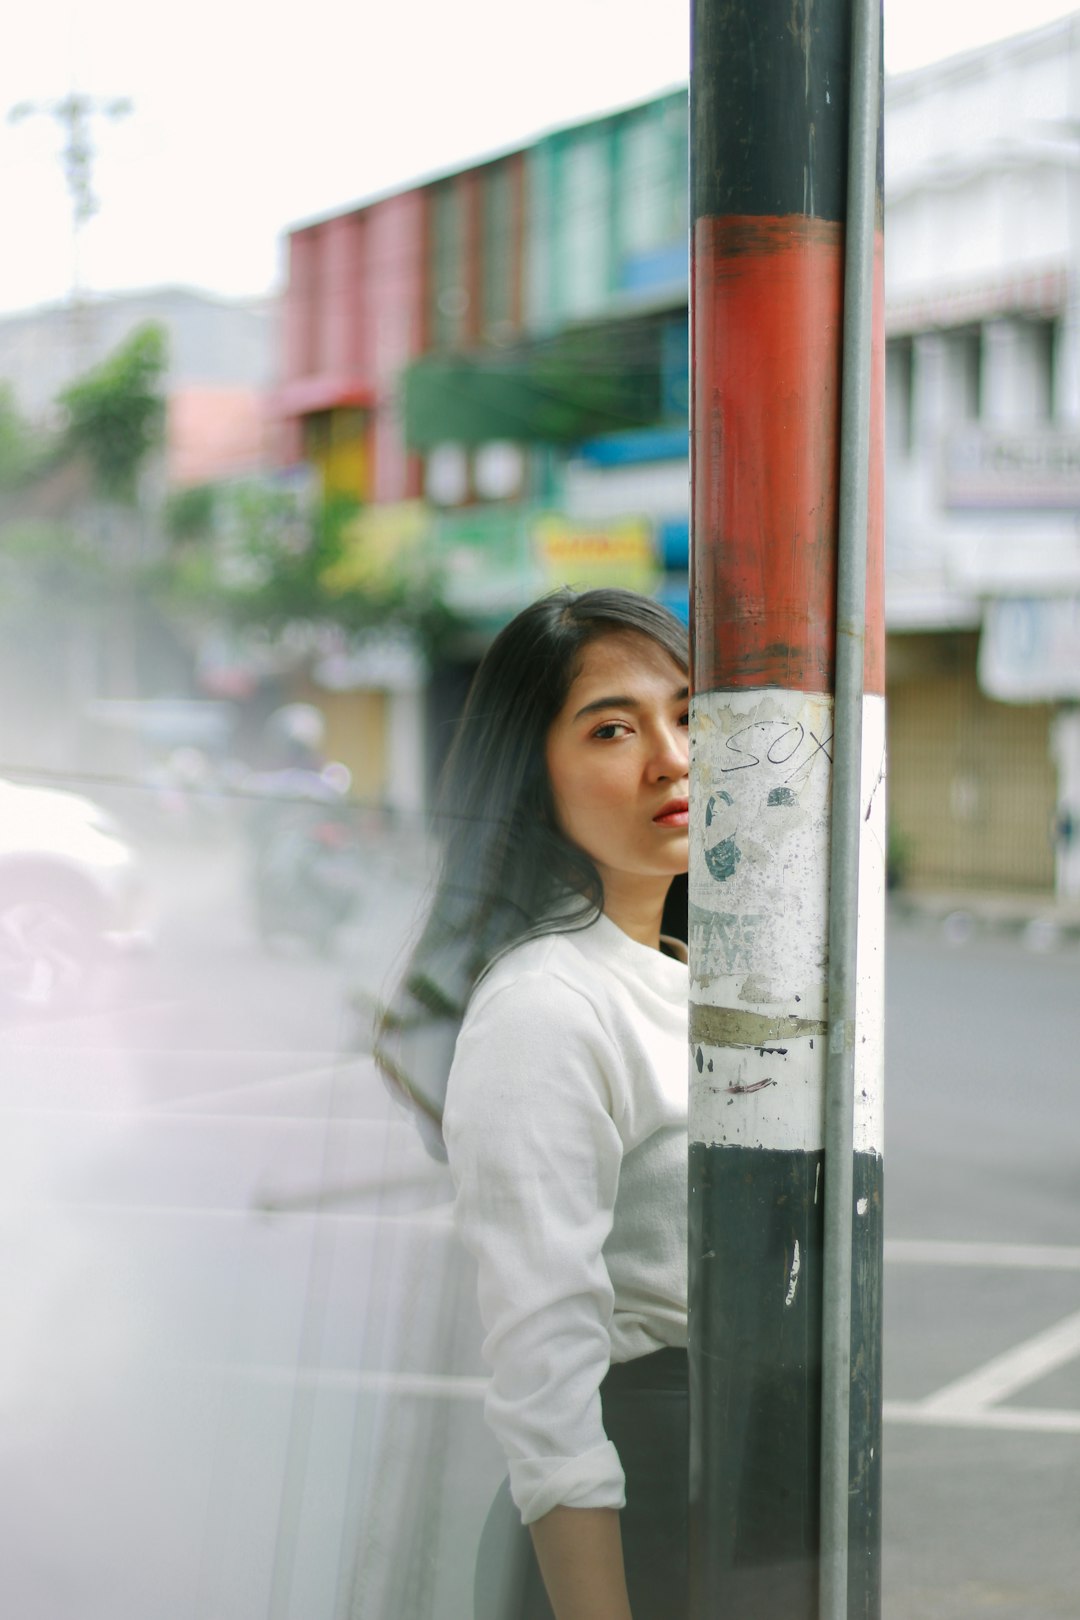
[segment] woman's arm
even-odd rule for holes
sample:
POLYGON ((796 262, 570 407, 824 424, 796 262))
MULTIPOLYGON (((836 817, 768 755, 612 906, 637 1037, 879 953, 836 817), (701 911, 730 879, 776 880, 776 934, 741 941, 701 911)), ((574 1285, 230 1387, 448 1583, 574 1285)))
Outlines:
POLYGON ((550 972, 530 970, 496 989, 483 988, 462 1030, 449 1083, 444 1133, 457 1193, 455 1216, 458 1231, 477 1262, 479 1304, 486 1332, 482 1351, 492 1370, 484 1411, 508 1457, 512 1496, 527 1526, 559 1507, 618 1510, 624 1502, 624 1478, 619 1456, 604 1430, 600 1386, 610 1364, 614 1291, 604 1258, 618 1187, 623 1145, 612 1113, 610 1076, 619 1077, 618 1056, 589 999, 550 972))
POLYGON ((632 1620, 625 1579, 618 1510, 605 1508, 576 1508, 557 1506, 530 1526, 536 1555, 556 1620, 632 1620))

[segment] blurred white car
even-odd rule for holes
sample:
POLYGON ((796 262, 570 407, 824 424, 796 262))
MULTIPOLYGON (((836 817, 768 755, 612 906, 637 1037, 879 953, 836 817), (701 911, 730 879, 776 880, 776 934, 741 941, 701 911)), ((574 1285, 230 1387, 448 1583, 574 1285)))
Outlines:
POLYGON ((150 943, 145 886, 137 857, 115 820, 95 802, 74 793, 19 784, 0 778, 0 1017, 16 1012, 66 1012, 76 1010, 88 1000, 102 962, 113 952, 150 943))

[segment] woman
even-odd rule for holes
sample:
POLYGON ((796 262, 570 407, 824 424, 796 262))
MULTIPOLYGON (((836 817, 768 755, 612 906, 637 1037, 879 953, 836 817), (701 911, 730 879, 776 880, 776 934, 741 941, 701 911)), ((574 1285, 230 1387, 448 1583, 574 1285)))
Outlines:
MULTIPOLYGON (((685 1612, 687 1455, 685 1230, 687 1061, 685 946, 664 931, 680 908, 684 939, 688 820, 687 652, 685 631, 665 609, 627 591, 558 592, 522 612, 496 639, 476 677, 448 767, 445 793, 451 816, 443 873, 432 914, 405 981, 414 1016, 402 1005, 389 1023, 416 1030, 425 1007, 452 1031, 463 1007, 441 1124, 455 1186, 458 1229, 477 1262, 485 1355, 493 1370, 485 1412, 509 1459, 509 1478, 485 1526, 477 1569, 477 1620, 674 1620, 685 1612)), ((401 1054, 393 1076, 433 1120, 438 1100, 417 1078, 401 1054)))

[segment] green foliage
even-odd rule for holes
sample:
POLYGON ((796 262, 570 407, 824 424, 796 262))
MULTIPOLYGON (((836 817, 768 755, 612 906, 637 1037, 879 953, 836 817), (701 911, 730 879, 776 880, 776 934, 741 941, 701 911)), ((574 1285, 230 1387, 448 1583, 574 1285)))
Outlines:
POLYGON ((314 512, 308 530, 294 533, 291 544, 280 535, 263 534, 262 556, 265 566, 262 581, 252 593, 247 609, 251 616, 273 628, 279 628, 294 619, 315 619, 325 616, 326 602, 321 575, 341 557, 342 530, 359 509, 359 503, 347 497, 333 496, 321 502, 314 512), (267 556, 265 544, 276 542, 274 557, 267 556))
POLYGON ((57 613, 82 611, 90 601, 106 597, 110 589, 109 569, 98 548, 89 544, 64 524, 26 518, 0 527, 0 611, 24 615, 48 608, 57 613))
POLYGON ((101 364, 70 385, 59 395, 59 403, 66 408, 69 418, 65 436, 65 448, 86 455, 101 493, 108 498, 134 502, 139 474, 149 454, 163 441, 165 412, 162 384, 167 361, 167 338, 163 328, 153 323, 139 328, 101 364))
MULTIPOLYGON (((430 569, 413 567, 380 572, 376 579, 349 580, 350 530, 360 510, 359 503, 347 496, 330 496, 306 512, 294 492, 254 482, 217 487, 213 492, 210 544, 178 545, 157 570, 155 582, 161 603, 200 617, 220 615, 238 626, 260 626, 275 633, 296 622, 336 624, 353 631, 394 626, 411 629, 428 651, 436 651, 458 622, 442 601, 438 581, 430 569)), ((173 521, 170 533, 180 540, 180 528, 197 540, 203 513, 194 499, 173 521)))
POLYGON ((45 444, 34 432, 18 410, 10 385, 0 382, 0 490, 10 490, 18 487, 31 477, 41 463, 45 450, 45 444))
POLYGON ((410 629, 430 652, 435 652, 458 621, 443 603, 438 576, 431 568, 415 563, 341 587, 342 564, 347 565, 352 526, 360 510, 359 502, 340 495, 326 498, 315 510, 310 527, 310 545, 279 558, 261 590, 255 593, 247 607, 253 620, 278 628, 298 619, 331 622, 356 631, 394 626, 410 629))
POLYGON ((199 485, 174 491, 167 497, 163 517, 165 530, 170 540, 178 543, 207 540, 213 534, 219 494, 214 485, 199 485))

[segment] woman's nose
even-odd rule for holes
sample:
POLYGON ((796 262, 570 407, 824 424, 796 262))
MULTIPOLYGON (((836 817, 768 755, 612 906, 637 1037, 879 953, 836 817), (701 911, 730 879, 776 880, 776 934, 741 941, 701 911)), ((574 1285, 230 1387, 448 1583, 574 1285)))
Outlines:
POLYGON ((664 726, 658 734, 651 762, 654 779, 678 780, 688 775, 689 765, 689 739, 687 730, 681 726, 664 726))

